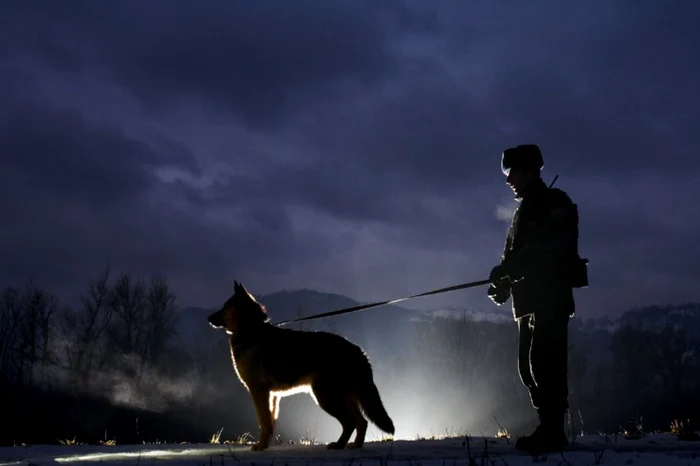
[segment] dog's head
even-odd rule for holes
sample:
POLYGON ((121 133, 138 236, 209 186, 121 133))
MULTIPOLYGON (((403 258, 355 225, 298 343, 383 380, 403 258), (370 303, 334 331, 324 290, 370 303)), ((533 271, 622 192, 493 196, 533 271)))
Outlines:
POLYGON ((223 328, 228 334, 238 334, 245 331, 245 329, 270 321, 264 306, 255 300, 253 295, 249 293, 243 285, 234 280, 234 293, 224 304, 220 310, 210 315, 207 319, 210 325, 219 329, 223 328))

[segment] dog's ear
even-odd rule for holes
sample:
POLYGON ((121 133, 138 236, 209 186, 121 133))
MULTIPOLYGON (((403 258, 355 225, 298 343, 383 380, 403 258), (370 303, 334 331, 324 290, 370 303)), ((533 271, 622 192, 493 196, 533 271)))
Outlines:
POLYGON ((252 296, 245 287, 242 283, 238 283, 238 285, 237 292, 246 297, 252 297, 252 296))
POLYGON ((240 297, 249 298, 253 297, 252 296, 247 290, 243 284, 239 282, 235 281, 234 284, 234 294, 240 297))

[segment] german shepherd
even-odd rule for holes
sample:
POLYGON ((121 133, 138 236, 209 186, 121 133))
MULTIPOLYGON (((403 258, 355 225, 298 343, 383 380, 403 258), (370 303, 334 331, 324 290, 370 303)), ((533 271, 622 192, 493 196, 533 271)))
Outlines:
POLYGON ((208 322, 215 328, 224 329, 228 335, 234 368, 239 379, 251 395, 257 415, 261 436, 251 449, 255 451, 267 449, 279 414, 279 405, 281 397, 304 392, 309 393, 321 408, 340 422, 343 430, 338 440, 327 445, 327 449, 362 448, 368 425, 363 413, 384 432, 394 435, 395 429, 392 421, 385 409, 374 381, 371 365, 363 349, 338 335, 319 331, 310 332, 279 328, 271 324, 265 307, 250 294, 242 284, 234 281, 234 294, 226 301, 221 309, 208 317, 208 322), (354 442, 348 443, 355 428, 357 432, 354 442))

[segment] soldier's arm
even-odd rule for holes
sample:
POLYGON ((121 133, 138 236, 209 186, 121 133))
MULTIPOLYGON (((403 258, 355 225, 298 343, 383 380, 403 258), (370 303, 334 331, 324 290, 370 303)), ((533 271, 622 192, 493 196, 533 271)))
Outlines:
POLYGON ((548 211, 544 218, 528 236, 527 243, 517 251, 511 251, 504 260, 504 265, 511 278, 520 278, 547 271, 550 273, 560 268, 571 255, 571 247, 575 244, 578 226, 578 218, 576 206, 567 198, 558 200, 548 211))

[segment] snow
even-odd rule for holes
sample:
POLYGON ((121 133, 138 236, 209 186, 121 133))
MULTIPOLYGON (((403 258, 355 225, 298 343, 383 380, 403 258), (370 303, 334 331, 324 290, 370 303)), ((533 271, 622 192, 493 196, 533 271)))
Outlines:
POLYGON ((470 437, 467 445, 464 438, 437 440, 404 440, 368 442, 362 450, 328 451, 324 445, 275 445, 263 452, 252 452, 249 445, 223 444, 153 444, 114 446, 67 446, 43 445, 8 447, 0 448, 0 465, 14 465, 39 466, 51 464, 79 466, 98 463, 111 466, 134 465, 200 466, 231 465, 270 466, 274 464, 308 466, 348 466, 352 465, 379 466, 523 465, 540 464, 585 466, 598 464, 611 466, 624 465, 665 465, 674 466, 700 464, 700 442, 680 441, 672 434, 649 434, 640 439, 634 440, 594 435, 576 438, 575 444, 569 451, 537 457, 517 452, 511 440, 488 437, 470 437))

